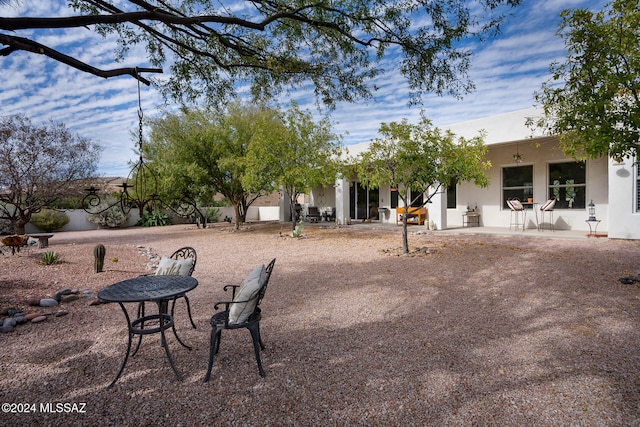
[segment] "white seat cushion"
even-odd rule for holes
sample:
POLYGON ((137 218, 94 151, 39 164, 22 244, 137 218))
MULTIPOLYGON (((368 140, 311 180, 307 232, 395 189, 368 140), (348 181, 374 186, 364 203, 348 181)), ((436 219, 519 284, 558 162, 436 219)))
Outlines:
POLYGON ((517 211, 524 210, 524 208, 522 204, 519 200, 515 199, 508 201, 508 202, 512 208, 512 209, 517 211))
POLYGON ((193 258, 182 259, 178 260, 172 259, 166 256, 163 256, 160 261, 158 267, 156 271, 156 275, 179 275, 188 276, 193 268, 194 262, 193 258))
POLYGON ((556 200, 555 198, 547 201, 540 209, 542 211, 548 211, 553 210, 554 207, 556 202, 556 200))
POLYGON ((230 305, 229 314, 229 324, 236 324, 245 322, 253 312, 257 303, 257 299, 250 300, 256 295, 266 280, 266 269, 264 265, 260 265, 253 269, 245 279, 235 295, 234 301, 245 301, 252 300, 248 302, 235 302, 230 305))

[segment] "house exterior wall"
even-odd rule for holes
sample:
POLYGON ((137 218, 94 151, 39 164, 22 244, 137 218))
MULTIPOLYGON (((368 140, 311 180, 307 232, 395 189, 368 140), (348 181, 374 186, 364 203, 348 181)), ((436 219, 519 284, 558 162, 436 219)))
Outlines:
POLYGON ((619 163, 610 159, 610 171, 608 184, 609 194, 609 203, 613 207, 609 213, 609 220, 608 235, 611 238, 630 239, 640 239, 640 213, 635 211, 634 206, 637 201, 633 196, 637 197, 638 188, 636 187, 637 167, 632 159, 626 159, 619 163))
MULTIPOLYGON (((466 210, 467 205, 473 208, 477 205, 480 216, 480 226, 509 227, 511 211, 502 206, 502 167, 533 165, 533 199, 538 208, 548 199, 548 165, 553 163, 574 161, 564 156, 555 138, 543 138, 545 139, 524 140, 511 143, 490 145, 487 158, 493 165, 487 174, 491 184, 486 188, 480 188, 469 182, 459 183, 457 190, 457 209, 448 209, 448 226, 462 226, 462 215, 466 210), (522 157, 522 163, 516 164, 512 157, 517 151, 522 157)), ((608 217, 609 206, 608 197, 609 188, 607 183, 608 167, 607 158, 586 161, 586 204, 592 199, 596 207, 596 217, 601 220, 597 231, 606 231, 609 224, 608 217)), ((555 209, 553 217, 555 229, 589 230, 589 226, 585 220, 588 218, 588 207, 581 209, 555 209)), ((540 220, 540 211, 527 210, 526 227, 536 228, 536 212, 540 220)))
POLYGON ((309 196, 309 206, 313 206, 318 207, 321 213, 323 213, 328 210, 336 206, 336 192, 333 186, 326 186, 317 188, 311 190, 309 196))
MULTIPOLYGON (((536 218, 541 219, 539 208, 547 200, 549 192, 549 165, 554 163, 573 162, 563 154, 556 138, 533 132, 526 125, 526 118, 535 118, 543 114, 539 109, 531 108, 501 115, 451 125, 446 128, 456 135, 468 138, 476 136, 481 129, 486 133, 485 142, 489 148, 487 158, 493 166, 487 172, 490 182, 488 188, 479 188, 469 181, 457 185, 456 208, 446 209, 446 195, 439 195, 427 206, 429 219, 434 221, 437 229, 462 226, 467 207, 476 208, 480 214, 480 226, 509 227, 511 212, 503 206, 502 174, 504 166, 533 165, 533 197, 537 210, 527 210, 526 227, 536 228, 536 218), (522 157, 522 163, 516 163, 513 156, 518 152, 522 157)), ((592 231, 587 220, 589 216, 588 205, 591 200, 594 204, 598 221, 598 233, 607 233, 610 238, 640 239, 640 212, 637 208, 640 195, 638 188, 638 167, 633 160, 626 160, 620 164, 606 157, 586 161, 585 207, 574 209, 555 207, 553 216, 555 228, 585 231, 592 231)), ((337 179, 335 189, 335 200, 339 223, 346 223, 349 217, 349 181, 337 179)), ((380 208, 389 208, 389 212, 380 216, 380 222, 396 223, 396 209, 390 209, 391 192, 388 185, 379 188, 380 208)), ((368 144, 362 143, 348 148, 351 155, 356 155, 367 150, 368 144)))

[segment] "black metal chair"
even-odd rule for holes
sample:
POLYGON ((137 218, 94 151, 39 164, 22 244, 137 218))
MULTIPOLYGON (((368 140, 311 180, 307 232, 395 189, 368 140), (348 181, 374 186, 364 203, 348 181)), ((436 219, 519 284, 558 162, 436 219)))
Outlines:
POLYGON ((276 259, 274 258, 264 269, 264 277, 258 288, 257 292, 249 298, 245 300, 236 300, 236 290, 240 287, 237 293, 239 297, 243 295, 243 287, 246 285, 227 285, 222 289, 226 292, 228 289, 232 289, 232 301, 219 301, 214 305, 214 309, 218 310, 221 305, 224 305, 224 310, 216 313, 212 316, 210 321, 212 328, 211 334, 210 351, 207 372, 203 382, 209 382, 214 361, 214 356, 219 350, 222 330, 248 329, 251 333, 255 354, 260 376, 265 378, 265 373, 263 369, 260 357, 260 350, 266 349, 261 338, 259 323, 261 319, 261 313, 260 304, 264 296, 276 259), (233 314, 230 317, 230 312, 234 311, 234 304, 245 304, 251 311, 246 320, 234 321, 233 314))
POLYGON ((322 216, 320 212, 318 207, 314 206, 309 206, 307 210, 306 220, 309 222, 318 222, 321 220, 322 216))
MULTIPOLYGON (((182 247, 174 252, 169 258, 174 260, 178 260, 193 259, 193 263, 190 268, 186 275, 191 276, 195 268, 197 257, 196 250, 192 247, 182 247)), ((184 298, 185 302, 186 302, 187 310, 190 322, 193 328, 196 329, 196 326, 193 320, 191 312, 190 303, 188 298, 186 294, 180 294, 173 299, 172 303, 171 312, 171 316, 175 315, 174 314, 176 301, 180 298, 184 298)), ((144 302, 141 302, 138 307, 139 318, 144 315, 144 302)))

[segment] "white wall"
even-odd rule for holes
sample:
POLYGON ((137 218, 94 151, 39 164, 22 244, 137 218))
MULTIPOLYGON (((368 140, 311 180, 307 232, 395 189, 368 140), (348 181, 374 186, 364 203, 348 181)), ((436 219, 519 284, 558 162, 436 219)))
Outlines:
POLYGON ((609 212, 609 222, 608 235, 610 238, 633 239, 640 239, 640 213, 634 212, 634 196, 636 171, 632 160, 626 158, 622 163, 618 163, 610 159, 610 171, 608 184, 610 205, 616 207, 609 212))
MULTIPOLYGON (((502 167, 515 166, 513 155, 517 150, 522 156, 522 165, 533 165, 534 177, 534 202, 539 203, 538 208, 546 201, 548 192, 548 165, 555 162, 572 161, 564 155, 553 138, 546 138, 541 140, 526 140, 515 143, 490 145, 487 157, 492 163, 492 168, 487 172, 491 183, 487 188, 478 188, 472 183, 462 183, 458 185, 457 209, 448 209, 448 226, 462 226, 462 215, 466 210, 467 202, 472 208, 477 204, 480 215, 480 226, 509 227, 510 211, 502 207, 501 182, 502 167)), ((596 217, 602 220, 597 230, 605 232, 609 226, 608 215, 608 166, 607 159, 587 160, 586 204, 592 199, 596 207, 596 217)), ((589 230, 589 226, 585 221, 588 217, 588 211, 586 206, 584 209, 556 209, 553 216, 556 229, 589 230)), ((536 215, 530 209, 527 213, 527 227, 536 228, 536 215)), ((540 211, 537 216, 540 220, 540 211)))

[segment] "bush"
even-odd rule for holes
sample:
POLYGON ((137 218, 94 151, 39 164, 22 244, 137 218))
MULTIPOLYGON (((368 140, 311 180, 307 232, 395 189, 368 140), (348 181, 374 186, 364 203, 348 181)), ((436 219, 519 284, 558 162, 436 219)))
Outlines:
POLYGON ((69 222, 69 218, 65 212, 63 212, 51 209, 42 209, 41 212, 32 215, 30 222, 35 226, 40 229, 46 232, 50 232, 58 230, 69 222))
POLYGON ((210 223, 214 223, 219 221, 220 219, 220 210, 214 207, 210 207, 207 211, 207 222, 210 223))
POLYGON ((57 264, 61 262, 61 260, 58 253, 54 251, 48 251, 43 253, 40 260, 41 264, 48 265, 57 264))
POLYGON ((51 208, 58 209, 82 209, 82 198, 78 197, 70 197, 66 198, 56 199, 50 206, 51 208))
POLYGON ((156 211, 150 213, 146 213, 140 219, 136 225, 147 227, 162 226, 166 226, 172 224, 171 218, 166 214, 162 212, 156 211))
POLYGON ((114 197, 109 197, 104 200, 96 207, 91 209, 99 213, 88 213, 86 216, 87 221, 100 226, 114 228, 119 226, 127 222, 128 216, 123 212, 119 203, 117 203, 118 198, 114 197))

